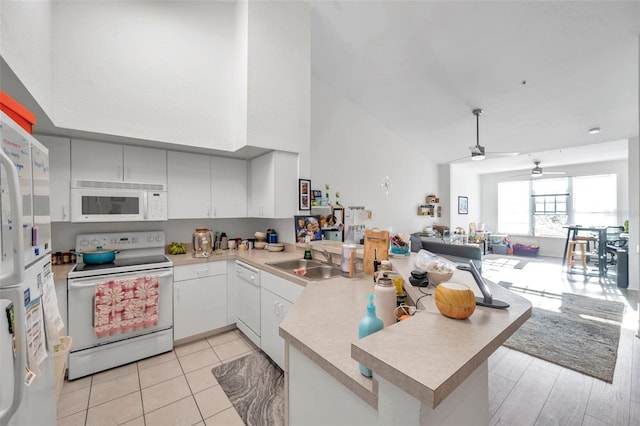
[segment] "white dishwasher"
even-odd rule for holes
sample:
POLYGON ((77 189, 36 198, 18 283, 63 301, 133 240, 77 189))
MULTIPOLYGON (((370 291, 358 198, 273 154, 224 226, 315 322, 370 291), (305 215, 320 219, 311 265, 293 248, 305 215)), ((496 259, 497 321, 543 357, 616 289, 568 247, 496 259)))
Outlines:
POLYGON ((260 336, 261 328, 260 315, 261 293, 260 270, 240 261, 236 261, 236 275, 237 327, 255 344, 259 347, 261 346, 260 336))

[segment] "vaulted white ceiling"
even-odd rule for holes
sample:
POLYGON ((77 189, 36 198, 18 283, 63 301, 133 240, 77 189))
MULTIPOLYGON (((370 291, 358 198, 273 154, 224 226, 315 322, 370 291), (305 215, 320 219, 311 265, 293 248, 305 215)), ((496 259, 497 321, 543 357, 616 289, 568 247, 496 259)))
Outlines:
MULTIPOLYGON (((561 149, 624 139, 638 135, 638 62, 640 23, 640 2, 581 1, 311 1, 312 73, 333 86, 395 133, 442 163, 470 155, 469 147, 476 144, 476 121, 472 111, 475 107, 485 109, 480 118, 480 143, 488 151, 516 151, 526 155, 503 160, 515 164, 529 162, 540 153, 548 151, 547 166, 563 164, 563 155, 554 155, 561 149), (600 126, 601 133, 592 136, 587 130, 600 126)), ((598 149, 574 150, 572 161, 596 161, 598 149)), ((625 144, 612 144, 621 148, 618 157, 626 157, 625 144)))

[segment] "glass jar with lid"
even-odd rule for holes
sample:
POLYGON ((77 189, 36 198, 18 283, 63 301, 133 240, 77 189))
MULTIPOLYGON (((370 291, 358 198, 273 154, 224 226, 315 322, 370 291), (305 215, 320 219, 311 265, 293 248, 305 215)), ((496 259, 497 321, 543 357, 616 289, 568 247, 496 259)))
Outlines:
POLYGON ((193 257, 209 257, 212 252, 212 234, 210 230, 206 228, 197 228, 193 235, 193 257))

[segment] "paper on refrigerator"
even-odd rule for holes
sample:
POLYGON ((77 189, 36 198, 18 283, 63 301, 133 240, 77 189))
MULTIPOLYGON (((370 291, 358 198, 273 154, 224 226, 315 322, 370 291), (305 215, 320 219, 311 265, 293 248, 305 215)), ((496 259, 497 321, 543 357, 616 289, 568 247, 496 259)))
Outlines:
POLYGON ((39 365, 46 359, 47 354, 45 338, 44 323, 41 297, 30 301, 26 306, 27 346, 27 357, 28 369, 36 374, 39 374, 39 365))
POLYGON ((38 281, 43 283, 42 293, 44 316, 44 321, 46 332, 47 348, 51 353, 55 352, 55 346, 60 343, 60 333, 64 327, 64 323, 61 316, 58 308, 58 304, 53 275, 50 264, 47 264, 43 270, 44 277, 38 276, 38 281))

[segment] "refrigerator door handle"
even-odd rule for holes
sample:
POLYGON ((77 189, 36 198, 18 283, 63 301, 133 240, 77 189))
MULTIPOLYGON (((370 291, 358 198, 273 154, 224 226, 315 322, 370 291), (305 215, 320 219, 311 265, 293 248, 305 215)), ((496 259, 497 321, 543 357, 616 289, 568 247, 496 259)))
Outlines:
POLYGON ((0 148, 0 163, 5 169, 8 180, 9 194, 9 198, 12 212, 11 217, 12 222, 11 231, 11 236, 14 253, 11 255, 13 266, 12 270, 7 273, 0 275, 0 287, 6 287, 16 285, 22 283, 24 279, 24 244, 22 236, 22 204, 19 179, 16 167, 4 151, 0 148))
POLYGON ((16 357, 14 361, 14 372, 13 397, 11 405, 8 408, 0 410, 0 424, 7 424, 20 405, 24 396, 25 386, 25 371, 27 364, 27 347, 26 324, 26 311, 24 303, 24 296, 21 287, 17 286, 9 288, 0 288, 0 299, 6 299, 11 301, 14 307, 16 352, 16 357))

